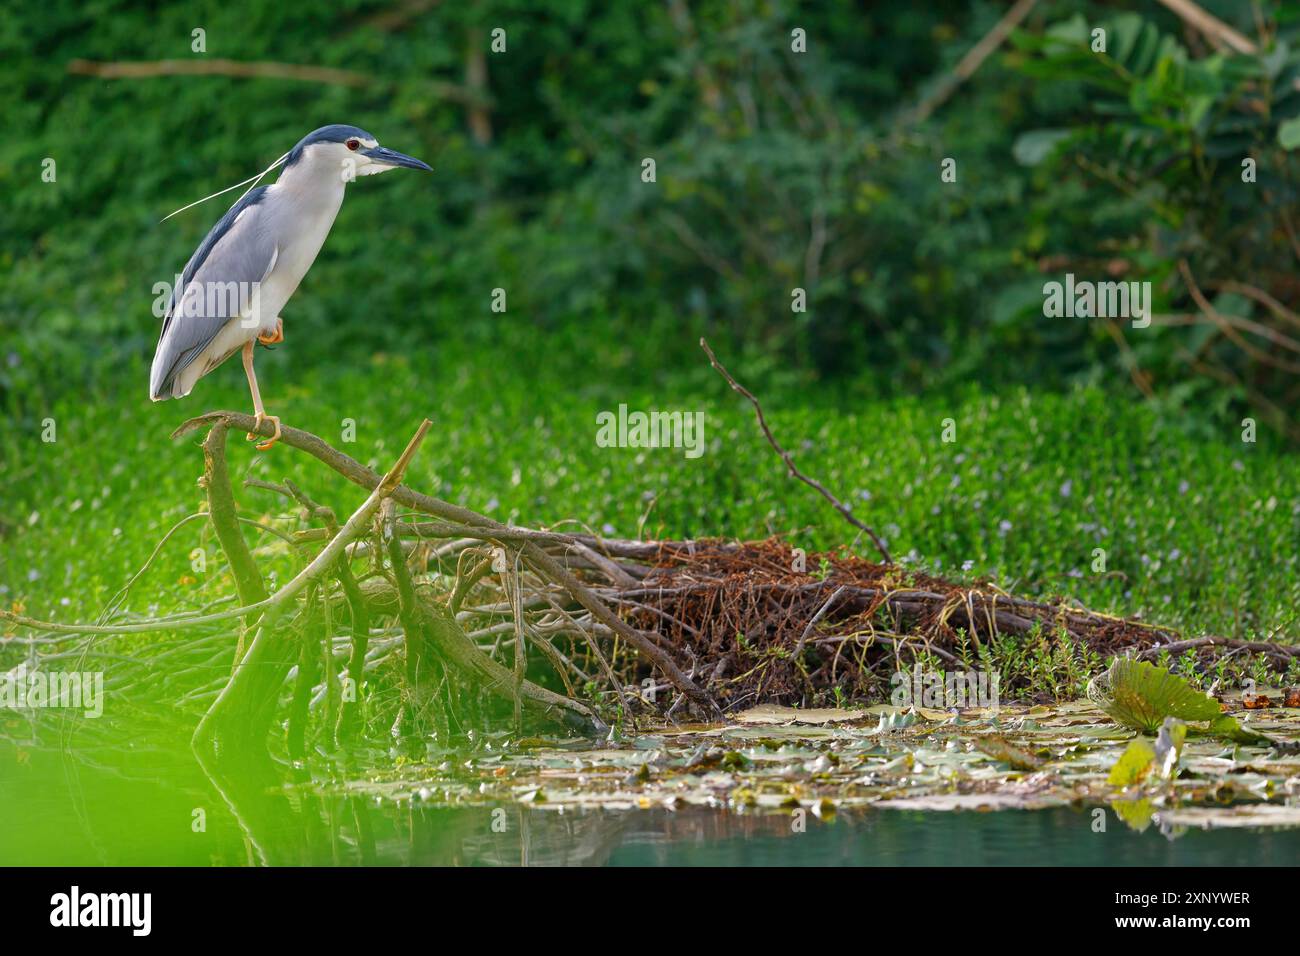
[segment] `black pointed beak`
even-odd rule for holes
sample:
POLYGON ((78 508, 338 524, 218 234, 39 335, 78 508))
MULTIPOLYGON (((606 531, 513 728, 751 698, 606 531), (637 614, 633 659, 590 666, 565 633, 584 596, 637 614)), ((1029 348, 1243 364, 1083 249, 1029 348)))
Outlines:
POLYGON ((390 166, 432 171, 432 167, 420 160, 393 150, 382 147, 375 147, 363 150, 364 154, 376 162, 390 166))

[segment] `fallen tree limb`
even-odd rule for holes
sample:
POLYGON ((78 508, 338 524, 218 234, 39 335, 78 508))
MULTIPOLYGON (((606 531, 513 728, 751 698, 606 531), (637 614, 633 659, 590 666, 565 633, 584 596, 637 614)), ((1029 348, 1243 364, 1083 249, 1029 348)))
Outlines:
MULTIPOLYGON (((672 683, 706 713, 718 714, 716 702, 681 670, 677 663, 650 637, 625 623, 589 589, 534 542, 526 541, 521 545, 524 559, 545 576, 570 592, 598 621, 617 633, 664 673, 672 683)), ((356 484, 369 489, 375 488, 381 478, 375 472, 310 433, 282 426, 280 442, 308 453, 356 484)), ((399 485, 390 492, 394 500, 410 508, 459 524, 508 536, 511 531, 508 527, 469 510, 399 485)), ((180 437, 206 424, 223 421, 230 427, 269 436, 275 432, 269 422, 258 423, 251 415, 223 411, 208 413, 185 422, 173 432, 173 438, 180 437)))
MULTIPOLYGON (((205 469, 202 482, 207 493, 210 519, 219 542, 230 566, 240 603, 250 606, 266 600, 268 595, 263 578, 243 537, 234 503, 233 493, 225 460, 227 429, 224 424, 219 423, 210 430, 203 444, 205 461, 205 469)), ((254 625, 256 618, 251 612, 246 622, 250 628, 254 625)))
MULTIPOLYGON (((287 634, 277 626, 288 601, 335 566, 347 543, 365 532, 381 505, 399 485, 405 471, 432 423, 425 418, 393 466, 376 485, 373 491, 320 553, 297 576, 273 595, 249 607, 264 611, 253 642, 236 665, 231 677, 196 728, 193 739, 195 747, 213 751, 263 745, 281 684, 294 658, 292 646, 287 634)), ((211 430, 224 442, 226 427, 215 427, 211 430)), ((222 490, 229 497, 228 480, 222 490)), ((228 506, 233 513, 233 498, 228 506)))
POLYGON ((1218 647, 1246 650, 1257 653, 1262 653, 1288 660, 1300 655, 1300 648, 1271 642, 1234 639, 1216 636, 1205 636, 1197 638, 1171 641, 1167 643, 1154 645, 1137 651, 1137 658, 1153 658, 1163 653, 1176 654, 1187 650, 1218 647))

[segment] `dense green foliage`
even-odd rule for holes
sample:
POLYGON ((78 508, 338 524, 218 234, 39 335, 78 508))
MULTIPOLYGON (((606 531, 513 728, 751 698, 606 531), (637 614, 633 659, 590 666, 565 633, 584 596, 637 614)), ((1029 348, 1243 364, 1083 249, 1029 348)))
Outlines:
POLYGON ((1044 247, 1078 273, 1103 266, 1111 275, 1152 281, 1166 310, 1193 314, 1164 316, 1150 329, 1128 331, 1121 359, 1130 372, 1166 386, 1193 371, 1205 378, 1175 386, 1174 394, 1245 398, 1278 428, 1300 436, 1293 409, 1300 400, 1300 342, 1295 337, 1300 318, 1292 309, 1300 289, 1295 277, 1300 248, 1294 217, 1300 163, 1292 153, 1300 144, 1300 45, 1296 44, 1300 10, 1280 7, 1275 42, 1255 54, 1190 52, 1187 37, 1163 32, 1136 13, 1123 13, 1101 21, 1108 54, 1096 54, 1095 26, 1077 14, 1039 35, 1020 34, 1013 63, 1034 82, 1035 113, 1046 126, 1020 133, 1013 150, 1019 161, 1037 167, 1071 199, 1062 208, 1064 222, 1075 223, 1086 213, 1094 228, 1044 247), (1108 194, 1101 204, 1077 187, 1101 182, 1108 194), (1212 302, 1217 316, 1208 316, 1197 290, 1212 302))
MULTIPOLYGON (((808 395, 776 394, 772 425, 805 469, 838 490, 907 563, 959 578, 991 577, 1009 591, 1068 595, 1090 605, 1191 629, 1263 635, 1296 630, 1300 583, 1294 539, 1300 519, 1300 479, 1291 457, 1234 440, 1199 441, 1161 424, 1153 411, 1090 391, 1054 396, 1013 391, 947 400, 906 398, 845 411, 808 395), (941 441, 946 418, 959 422, 952 444, 941 441), (1105 574, 1093 570, 1098 547, 1106 551, 1105 574)), ((316 432, 379 470, 385 468, 424 413, 436 423, 409 478, 413 485, 498 517, 536 525, 572 519, 609 535, 758 537, 788 531, 804 548, 830 548, 852 539, 852 529, 809 489, 786 479, 751 415, 716 376, 673 385, 681 407, 706 411, 707 453, 691 461, 678 449, 602 449, 594 446, 596 413, 625 401, 635 408, 662 406, 660 386, 630 388, 614 383, 572 391, 573 367, 528 368, 526 357, 473 365, 462 352, 439 360, 382 355, 328 381, 329 401, 290 384, 297 361, 281 349, 266 365, 287 421, 316 432), (356 444, 343 444, 345 414, 356 419, 356 444), (381 383, 391 391, 383 407, 372 396, 381 383)), ((179 420, 176 404, 159 405, 127 422, 112 402, 68 396, 51 410, 59 423, 58 442, 34 446, 10 435, 0 447, 10 518, 6 599, 21 598, 32 613, 65 620, 90 618, 139 567, 171 524, 202 507, 202 455, 193 438, 173 445, 160 437, 179 420)), ((206 523, 191 525, 170 542, 127 606, 185 607, 229 588, 206 523), (207 548, 207 574, 194 574, 191 551, 207 548)), ((345 513, 365 496, 302 454, 284 447, 256 455, 249 446, 230 451, 235 477, 290 478, 345 513)), ((239 407, 245 398, 242 380, 235 374, 204 381, 210 407, 239 407)), ((295 513, 270 493, 243 488, 238 494, 251 517, 286 515, 292 528, 295 513)), ((521 330, 512 337, 524 357, 544 344, 521 330)), ((269 556, 285 547, 271 536, 260 536, 269 556)))
MULTIPOLYGON (((450 333, 492 346, 502 324, 488 306, 493 288, 507 290, 510 310, 538 328, 589 327, 595 349, 652 341, 668 361, 692 360, 694 336, 704 330, 802 378, 866 382, 876 394, 1006 375, 1053 386, 1072 378, 1123 383, 1135 367, 1148 370, 1160 400, 1176 409, 1209 397, 1184 388, 1190 356, 1231 376, 1214 401, 1264 400, 1276 425, 1288 418, 1295 374, 1248 357, 1210 324, 1127 332, 1123 349, 1102 321, 1043 319, 1041 284, 1069 269, 1099 278, 1121 261, 1130 278, 1153 280, 1161 312, 1191 308, 1173 263, 1185 253, 1206 279, 1250 281, 1285 304, 1300 298, 1287 267, 1295 260, 1279 221, 1294 198, 1286 121, 1300 111, 1294 19, 1261 4, 1271 48, 1256 56, 1211 56, 1161 7, 1120 15, 1108 3, 1042 2, 1009 45, 927 121, 913 122, 913 108, 1005 10, 995 3, 927 5, 881 0, 865 16, 848 4, 731 3, 616 5, 570 0, 541 7, 516 1, 389 10, 377 3, 172 5, 155 11, 120 2, 46 4, 0 21, 8 147, 0 157, 6 353, 0 384, 30 428, 32 402, 149 352, 156 332, 154 283, 169 281, 230 196, 158 225, 165 212, 256 172, 313 126, 345 120, 369 127, 387 143, 434 160, 435 180, 391 177, 349 204, 290 315, 298 355, 315 359, 350 349, 433 347, 450 333), (69 73, 70 62, 206 58, 285 62, 349 70, 369 80, 356 86, 220 76, 170 76, 114 80, 69 73), (1258 187, 1240 183, 1239 160, 1249 154, 1259 161, 1258 187), (1089 52, 1087 30, 1108 29, 1109 54, 1089 52), (506 29, 507 52, 485 53, 491 29, 506 29), (793 288, 808 290, 808 312, 791 313, 793 288), (793 28, 807 31, 807 53, 790 52, 793 28), (957 182, 941 182, 939 162, 956 159, 957 182), (640 181, 644 158, 656 159, 657 182, 640 181), (57 181, 41 181, 44 159, 56 160, 57 181), (203 29, 206 53, 192 53, 192 30, 203 29)), ((1244 32, 1257 32, 1251 5, 1224 1, 1206 5, 1244 32)), ((1273 322, 1269 308, 1238 296, 1223 304, 1244 318, 1273 322)))

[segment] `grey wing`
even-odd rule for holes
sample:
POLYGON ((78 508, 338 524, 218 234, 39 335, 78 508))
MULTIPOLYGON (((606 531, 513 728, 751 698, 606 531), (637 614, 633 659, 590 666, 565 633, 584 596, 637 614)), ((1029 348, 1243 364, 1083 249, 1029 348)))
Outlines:
POLYGON ((174 397, 179 375, 202 354, 226 324, 246 310, 251 292, 270 272, 277 256, 276 244, 267 227, 269 222, 261 202, 266 189, 255 189, 233 206, 209 233, 186 266, 169 304, 151 369, 150 395, 154 402, 174 397))

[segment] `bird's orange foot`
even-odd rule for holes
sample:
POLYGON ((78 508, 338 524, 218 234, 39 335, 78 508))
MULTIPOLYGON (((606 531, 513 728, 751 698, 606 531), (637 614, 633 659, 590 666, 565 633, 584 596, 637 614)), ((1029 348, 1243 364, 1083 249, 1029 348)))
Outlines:
POLYGON ((282 343, 284 340, 282 320, 278 319, 274 333, 259 335, 256 340, 263 345, 270 345, 282 343))
MULTIPOLYGON (((257 450, 264 451, 272 447, 281 438, 281 426, 279 417, 260 413, 255 416, 258 428, 265 421, 271 421, 274 425, 274 434, 268 439, 259 443, 255 446, 257 450)), ((254 441, 261 437, 257 432, 249 432, 246 440, 254 441)))

